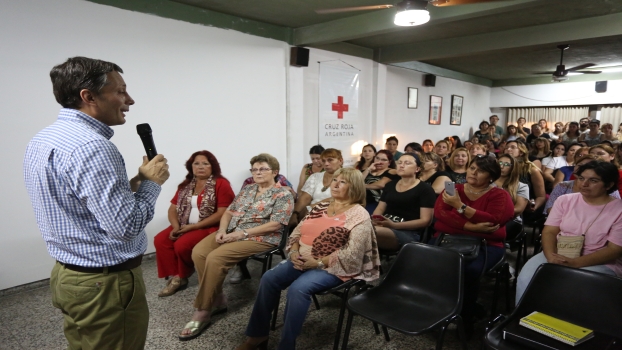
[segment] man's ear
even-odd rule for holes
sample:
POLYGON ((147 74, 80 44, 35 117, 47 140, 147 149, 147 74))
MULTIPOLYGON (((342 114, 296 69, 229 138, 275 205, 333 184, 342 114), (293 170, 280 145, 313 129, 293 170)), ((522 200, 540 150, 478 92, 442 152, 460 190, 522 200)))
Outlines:
POLYGON ((96 104, 95 97, 95 96, 90 90, 86 89, 82 89, 79 94, 81 98, 82 103, 85 105, 92 105, 96 104))

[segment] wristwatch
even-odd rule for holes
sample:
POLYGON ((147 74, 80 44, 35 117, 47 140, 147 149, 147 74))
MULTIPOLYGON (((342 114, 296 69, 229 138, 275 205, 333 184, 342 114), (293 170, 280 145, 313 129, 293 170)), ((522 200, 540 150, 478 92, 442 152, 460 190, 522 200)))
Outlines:
POLYGON ((458 213, 460 214, 464 214, 465 210, 467 207, 467 205, 466 204, 462 204, 462 206, 458 209, 457 210, 458 213))
POLYGON ((325 265, 321 259, 318 259, 318 264, 317 269, 324 269, 325 267, 325 265))
POLYGON ((249 235, 246 231, 247 230, 243 230, 244 238, 244 239, 248 239, 249 235))

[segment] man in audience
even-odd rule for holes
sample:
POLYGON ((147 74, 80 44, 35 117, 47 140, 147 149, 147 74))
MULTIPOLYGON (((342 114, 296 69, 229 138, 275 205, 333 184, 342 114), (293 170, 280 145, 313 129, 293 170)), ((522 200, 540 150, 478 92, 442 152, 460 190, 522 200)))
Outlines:
POLYGON ((548 139, 550 139, 550 137, 547 133, 543 133, 539 124, 534 123, 531 127, 531 132, 527 137, 526 142, 528 146, 533 146, 533 142, 534 142, 536 138, 541 137, 548 139))
POLYGON ((583 118, 581 118, 579 122, 579 131, 580 133, 584 133, 589 132, 589 118, 585 117, 583 118))
POLYGON ((137 176, 128 181, 124 160, 115 145, 109 140, 115 132, 109 127, 126 123, 125 114, 134 101, 127 92, 121 68, 113 63, 82 57, 74 57, 55 67, 50 72, 55 98, 62 107, 56 122, 39 132, 28 144, 24 161, 24 177, 39 227, 51 256, 57 261, 52 271, 50 282, 53 305, 62 310, 64 317, 64 330, 70 349, 144 349, 149 318, 141 267, 142 255, 148 246, 144 228, 153 217, 155 204, 162 185, 169 177, 167 161, 161 154, 149 161, 145 156, 137 176))
POLYGON ((491 127, 494 127, 495 129, 495 134, 502 135, 506 132, 505 131, 504 128, 498 125, 497 125, 499 121, 499 117, 497 115, 493 115, 489 117, 491 127))

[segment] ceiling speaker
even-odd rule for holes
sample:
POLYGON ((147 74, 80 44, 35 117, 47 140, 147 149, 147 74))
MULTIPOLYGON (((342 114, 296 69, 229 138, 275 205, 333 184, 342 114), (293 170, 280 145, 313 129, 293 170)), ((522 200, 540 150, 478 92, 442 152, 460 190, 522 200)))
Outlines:
POLYGON ((309 52, 310 50, 305 48, 299 47, 291 47, 290 52, 290 64, 291 66, 300 67, 308 67, 309 57, 309 52))
POLYGON ((607 90, 607 81, 597 81, 595 84, 595 91, 598 93, 605 93, 607 90))
POLYGON ((429 86, 434 87, 436 82, 436 76, 432 74, 427 74, 425 75, 424 84, 425 86, 429 86))

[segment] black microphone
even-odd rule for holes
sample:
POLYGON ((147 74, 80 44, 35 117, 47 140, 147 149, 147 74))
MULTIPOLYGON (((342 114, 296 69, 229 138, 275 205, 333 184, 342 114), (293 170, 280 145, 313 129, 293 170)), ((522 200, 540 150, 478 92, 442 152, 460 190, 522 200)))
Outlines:
POLYGON ((136 126, 137 132, 141 139, 147 155, 148 159, 152 160, 157 154, 152 135, 152 129, 148 123, 143 123, 145 124, 140 124, 136 126))

